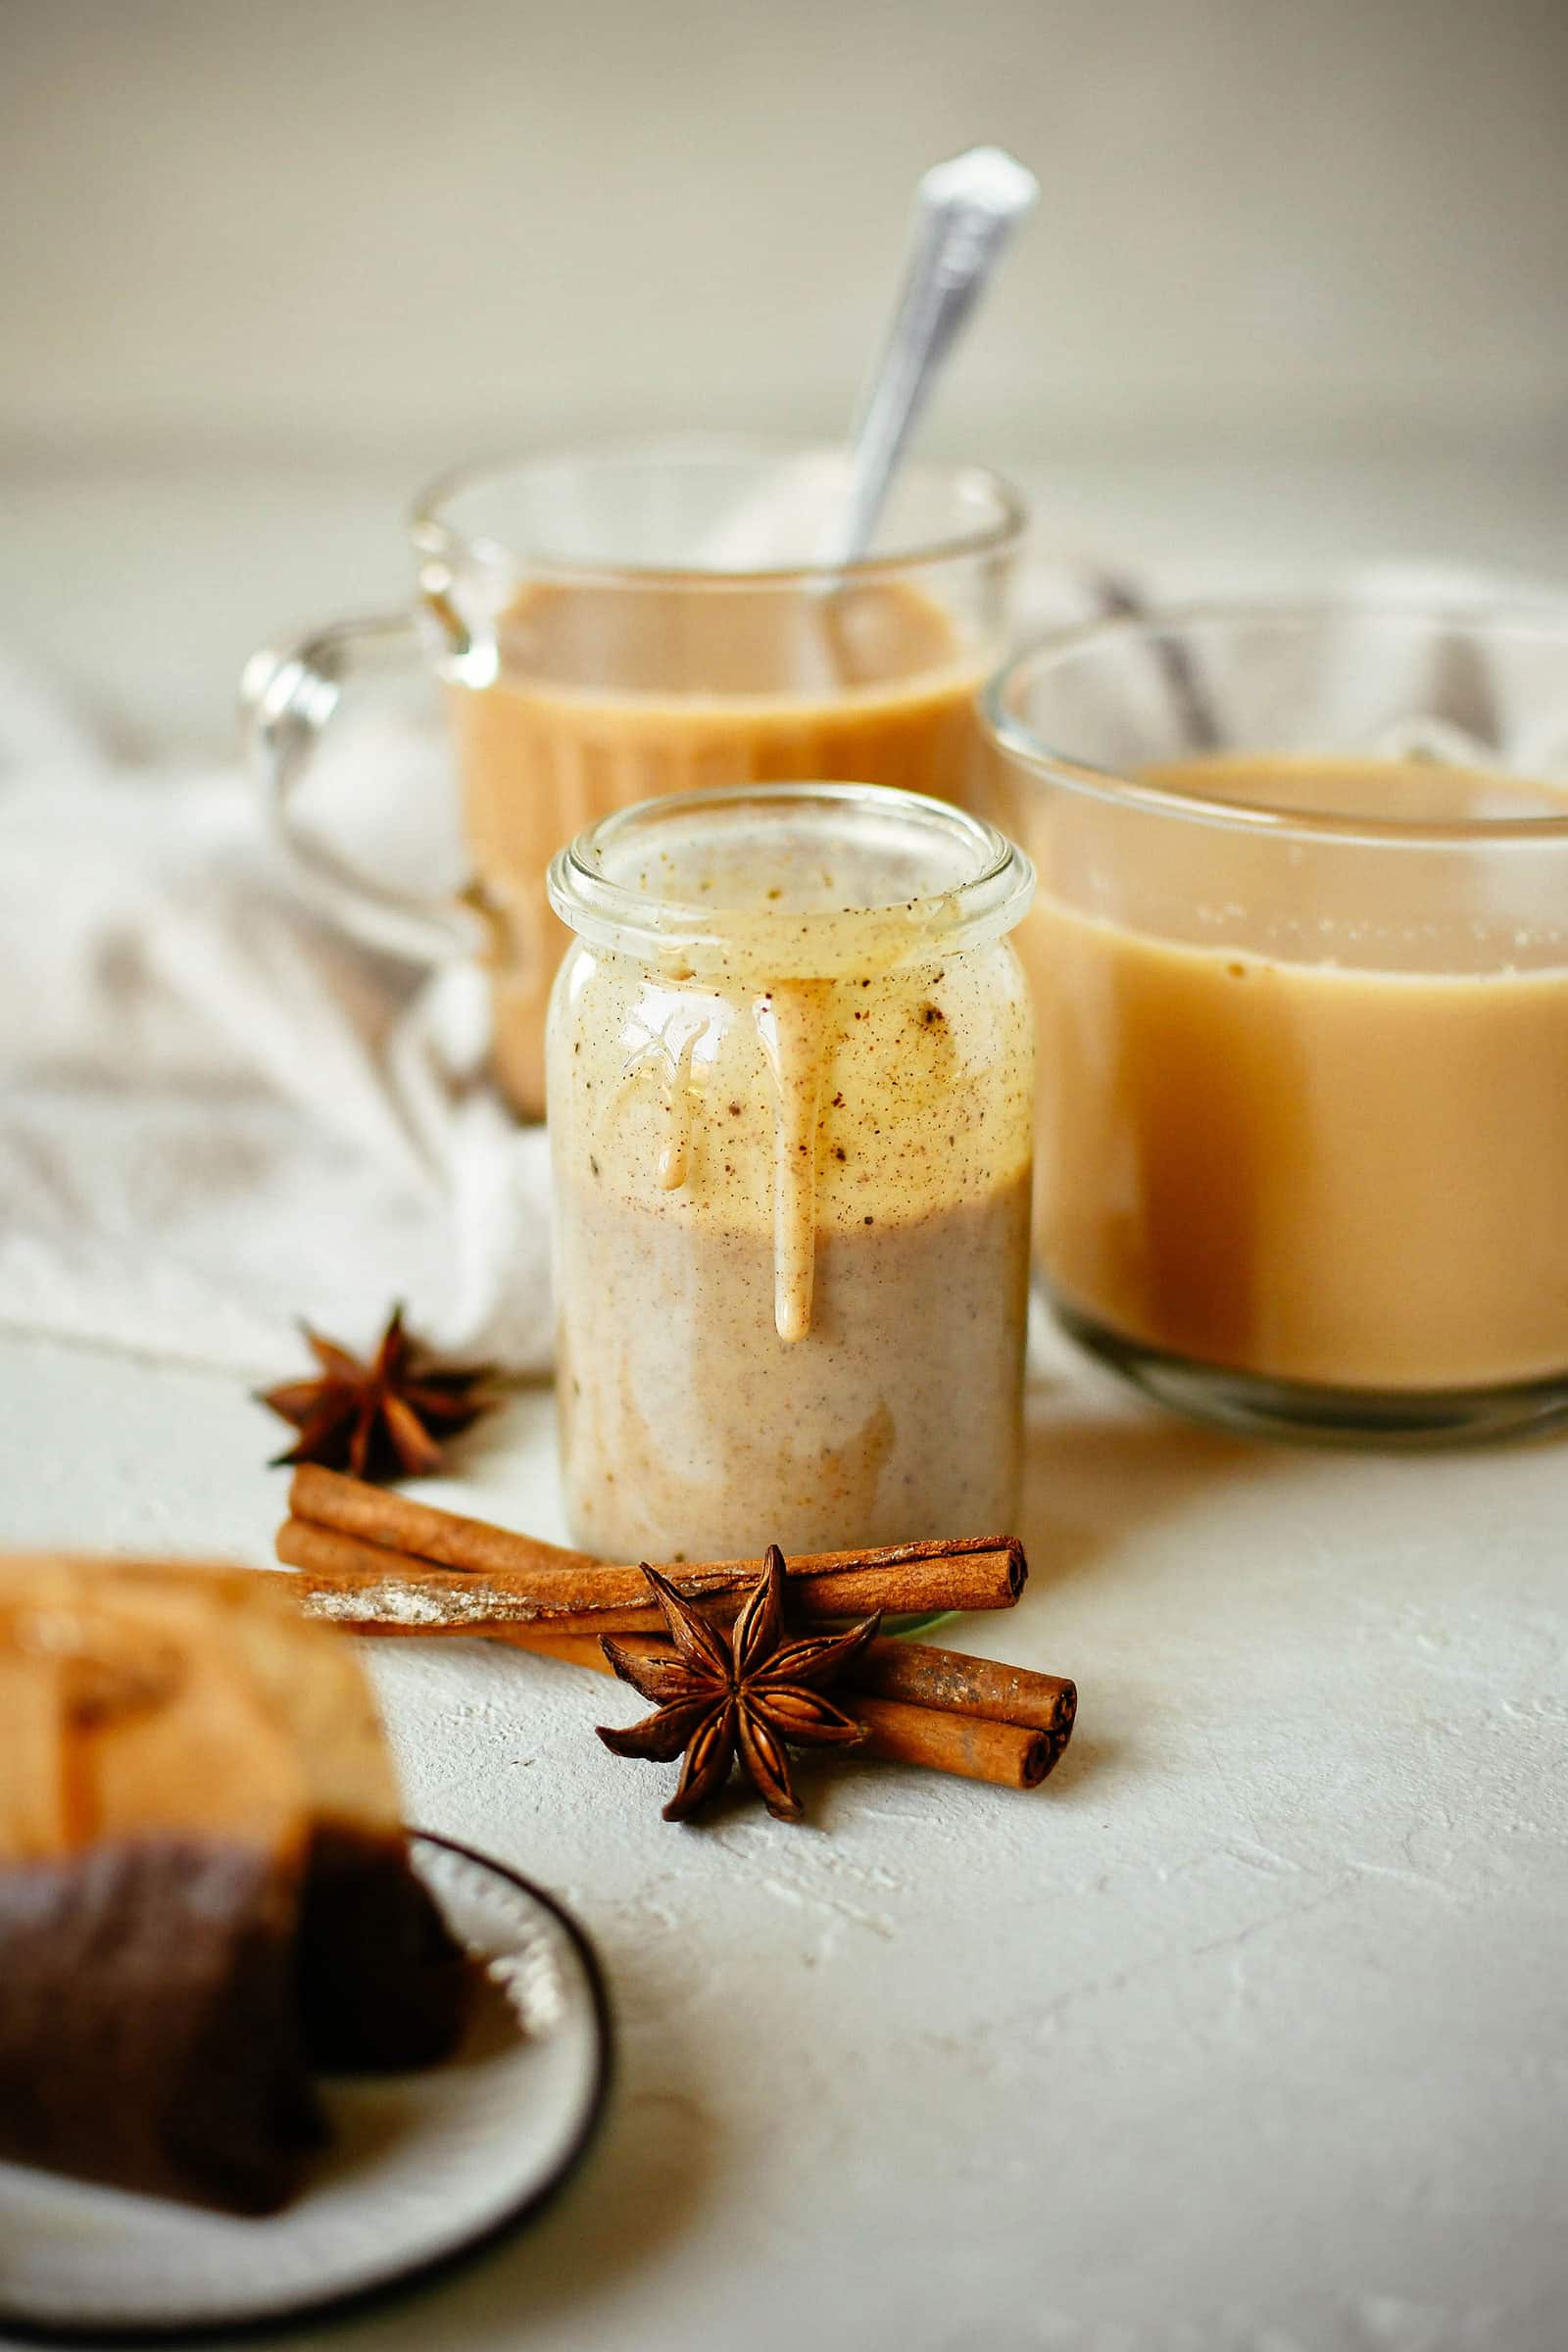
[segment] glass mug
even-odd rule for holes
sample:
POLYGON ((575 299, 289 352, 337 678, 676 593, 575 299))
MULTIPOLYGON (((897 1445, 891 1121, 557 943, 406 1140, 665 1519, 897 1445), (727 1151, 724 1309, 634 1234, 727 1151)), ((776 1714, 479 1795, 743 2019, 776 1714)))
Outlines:
POLYGON ((843 452, 689 437, 558 455, 445 477, 417 501, 411 525, 420 602, 416 612, 335 624, 253 661, 244 681, 252 745, 302 885, 345 926, 371 944, 420 961, 480 954, 490 968, 495 1074, 514 1106, 528 1119, 544 1113, 544 1022, 550 984, 567 940, 550 911, 544 880, 551 856, 594 819, 659 793, 820 773, 971 800, 986 760, 972 699, 1004 649, 1023 513, 1006 485, 981 468, 913 464, 903 469, 867 559, 840 569, 818 560, 846 492, 843 452), (439 681, 455 748, 470 879, 459 893, 399 886, 308 811, 322 729, 364 692, 384 692, 418 662, 439 681))
POLYGON ((1029 1260, 1033 1026, 1026 982, 1008 939, 1033 890, 1028 858, 992 827, 947 804, 868 786, 811 784, 679 795, 610 816, 556 857, 549 879, 554 908, 576 935, 555 987, 550 1018, 550 1129, 555 1190, 559 1400, 564 1484, 574 1542, 604 1557, 724 1558, 776 1540, 789 1552, 840 1549, 1008 1527, 1015 1511, 1029 1260))
POLYGON ((1568 615, 1545 608, 1495 614, 1324 602, 1286 609, 1206 609, 1102 622, 1054 635, 1003 671, 984 696, 1004 822, 1036 860, 1040 894, 1017 942, 1034 987, 1041 1039, 1035 1250, 1060 1317, 1091 1348, 1165 1400, 1261 1432, 1437 1440, 1494 1434, 1559 1417, 1568 1403, 1568 615))

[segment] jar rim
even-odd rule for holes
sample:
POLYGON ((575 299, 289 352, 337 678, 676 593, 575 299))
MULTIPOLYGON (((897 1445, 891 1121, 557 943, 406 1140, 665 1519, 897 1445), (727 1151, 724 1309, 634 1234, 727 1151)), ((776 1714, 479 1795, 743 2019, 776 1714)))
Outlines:
POLYGON ((950 803, 887 786, 812 781, 754 784, 661 796, 613 812, 583 831, 553 859, 548 874, 549 899, 558 916, 590 945, 685 976, 685 971, 757 970, 775 978, 827 978, 912 965, 1001 937, 1020 920, 1033 895, 1035 875, 1027 855, 991 823, 950 803), (912 896, 820 908, 751 904, 733 906, 641 889, 606 870, 610 858, 639 840, 710 817, 715 830, 773 809, 831 839, 853 820, 876 826, 953 853, 954 880, 912 896))

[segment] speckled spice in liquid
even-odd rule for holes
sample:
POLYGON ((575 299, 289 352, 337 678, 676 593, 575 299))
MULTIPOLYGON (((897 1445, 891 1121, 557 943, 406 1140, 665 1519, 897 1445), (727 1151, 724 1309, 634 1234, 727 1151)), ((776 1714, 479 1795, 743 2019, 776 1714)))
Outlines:
MULTIPOLYGON (((771 1540, 797 1551, 1005 1528, 1014 1510, 1027 1280, 1033 1038, 1023 975, 1004 938, 942 955, 940 930, 913 934, 906 907, 844 911, 856 893, 876 897, 875 877, 825 863, 816 831, 809 878, 781 869, 770 842, 760 906, 732 912, 747 883, 744 852, 733 847, 717 892, 725 907, 722 944, 660 972, 579 941, 562 976, 552 1033, 551 1097, 556 1178, 563 1462, 574 1538, 612 1557, 713 1557, 752 1551, 771 1540)), ((691 878, 653 872, 643 885, 688 896, 691 878)))

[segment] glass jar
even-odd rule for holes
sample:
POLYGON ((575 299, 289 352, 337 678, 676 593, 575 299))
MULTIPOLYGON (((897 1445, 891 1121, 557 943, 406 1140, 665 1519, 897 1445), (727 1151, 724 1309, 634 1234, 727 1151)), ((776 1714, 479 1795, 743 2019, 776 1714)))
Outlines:
POLYGON ((548 1087, 555 1186, 561 1431, 564 1488, 574 1540, 604 1556, 672 1560, 850 1547, 1005 1529, 1015 1508, 1028 1272, 1034 1031, 1025 981, 1007 938, 1034 888, 1031 864, 1000 832, 952 806, 881 787, 804 783, 694 794, 646 803, 588 829, 551 866, 551 904, 577 936, 560 971, 549 1019, 548 1087))

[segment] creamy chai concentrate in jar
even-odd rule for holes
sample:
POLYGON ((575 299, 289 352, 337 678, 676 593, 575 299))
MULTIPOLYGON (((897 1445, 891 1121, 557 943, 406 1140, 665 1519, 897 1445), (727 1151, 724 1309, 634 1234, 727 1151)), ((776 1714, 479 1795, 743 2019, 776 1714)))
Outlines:
POLYGON ((1033 886, 1028 860, 989 826, 937 802, 850 784, 686 795, 625 812, 584 835, 551 869, 552 904, 576 933, 551 1006, 549 1087, 556 1201, 562 1455, 574 1540, 621 1559, 737 1556, 762 1547, 819 1550, 1005 1529, 1014 1513, 1028 1273, 1033 1039, 1027 989, 1007 938, 1033 886))

